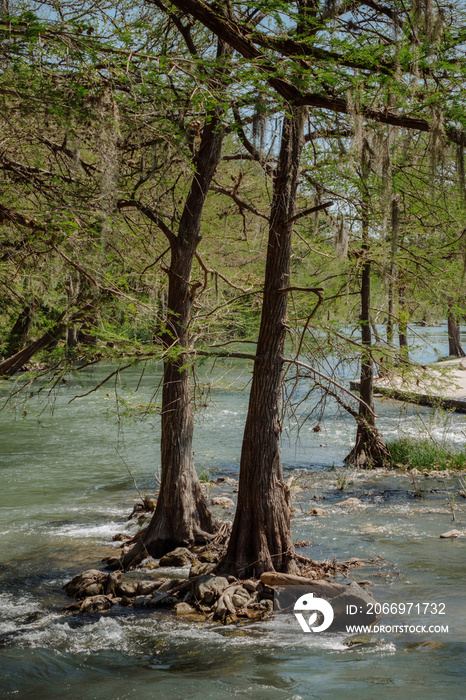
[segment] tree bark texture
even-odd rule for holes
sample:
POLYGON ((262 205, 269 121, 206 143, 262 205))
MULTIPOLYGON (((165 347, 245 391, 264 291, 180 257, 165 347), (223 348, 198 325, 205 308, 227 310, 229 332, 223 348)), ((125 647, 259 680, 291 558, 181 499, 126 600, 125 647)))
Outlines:
POLYGON ((287 293, 282 291, 290 286, 290 261, 293 225, 289 220, 294 216, 299 173, 300 156, 303 145, 303 128, 306 111, 301 107, 291 107, 284 118, 280 153, 273 188, 262 312, 247 417, 242 446, 238 500, 236 513, 226 555, 220 566, 221 570, 242 577, 257 576, 266 571, 294 572, 296 568, 290 524, 287 488, 284 484, 279 445, 281 431, 280 414, 283 368, 283 356, 286 331, 287 293))
MULTIPOLYGON (((209 115, 202 131, 200 146, 195 158, 196 169, 181 217, 177 234, 170 237, 171 259, 169 277, 166 319, 166 330, 161 336, 167 355, 164 365, 164 373, 162 397, 161 438, 161 483, 156 509, 146 532, 122 559, 123 568, 129 567, 148 554, 157 558, 177 546, 185 546, 208 541, 219 527, 219 522, 210 511, 194 466, 192 446, 193 430, 189 361, 188 356, 184 351, 189 345, 189 327, 192 308, 197 286, 191 283, 192 266, 198 244, 201 240, 201 217, 211 181, 220 160, 223 135, 220 113, 214 112, 209 115)), ((223 48, 220 41, 219 56, 224 54, 223 48)))
POLYGON ((408 359, 409 350, 407 332, 407 326, 408 314, 406 306, 405 293, 405 285, 400 285, 398 290, 399 296, 399 312, 398 331, 400 354, 400 361, 402 362, 408 359))
POLYGON ((449 304, 448 309, 448 314, 447 318, 448 326, 449 352, 449 356, 460 357, 464 357, 465 354, 462 348, 460 336, 460 328, 458 324, 456 315, 452 304, 449 304))
POLYGON ((388 309, 387 326, 386 330, 387 334, 387 342, 392 346, 394 338, 394 301, 396 274, 396 263, 395 261, 398 243, 399 227, 400 216, 399 207, 399 195, 392 196, 391 219, 390 254, 389 270, 388 273, 388 309))

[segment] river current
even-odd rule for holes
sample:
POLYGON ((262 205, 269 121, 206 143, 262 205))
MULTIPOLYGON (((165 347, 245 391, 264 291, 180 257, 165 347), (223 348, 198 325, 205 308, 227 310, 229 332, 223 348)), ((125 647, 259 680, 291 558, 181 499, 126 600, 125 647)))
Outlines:
MULTIPOLYGON (((337 413, 330 402, 323 416, 307 416, 313 397, 302 404, 283 436, 282 455, 286 478, 295 477, 293 532, 301 553, 319 560, 358 557, 373 562, 350 571, 350 579, 371 581, 371 591, 377 601, 397 604, 380 622, 390 629, 367 635, 336 634, 306 635, 299 628, 271 621, 235 626, 187 623, 166 612, 123 609, 99 615, 71 615, 61 612, 69 602, 61 586, 82 569, 102 567, 101 558, 118 550, 111 537, 118 532, 134 532, 137 525, 126 520, 139 493, 155 493, 159 466, 159 415, 143 409, 155 396, 160 380, 160 366, 134 367, 82 398, 115 368, 96 365, 71 376, 50 394, 19 395, 0 412, 0 536, 0 697, 25 699, 121 700, 155 698, 218 700, 233 697, 272 700, 320 698, 426 698, 434 700, 464 698, 466 675, 466 538, 440 539, 440 534, 455 528, 466 533, 466 500, 459 497, 460 477, 412 479, 404 474, 347 472, 341 465, 355 438, 354 420, 337 413), (416 604, 409 614, 399 615, 398 603, 429 603, 429 614, 416 604), (343 507, 334 504, 351 496, 361 499, 361 506, 343 507), (316 505, 327 512, 320 518, 307 514, 316 505), (421 627, 448 626, 448 632, 417 630, 421 627), (408 625, 408 631, 393 632, 394 625, 408 625), (431 614, 433 602, 446 613, 431 614)), ((224 360, 200 367, 200 378, 207 389, 199 394, 195 430, 195 462, 204 481, 227 475, 237 479, 251 368, 246 361, 224 360)), ((375 407, 384 439, 420 433, 461 446, 465 443, 466 416, 379 399, 375 407)), ((417 329, 425 338, 415 358, 427 362, 447 354, 446 328, 417 329)), ((13 381, 0 384, 2 405, 13 381)), ((233 514, 220 508, 219 516, 230 520, 233 514)))

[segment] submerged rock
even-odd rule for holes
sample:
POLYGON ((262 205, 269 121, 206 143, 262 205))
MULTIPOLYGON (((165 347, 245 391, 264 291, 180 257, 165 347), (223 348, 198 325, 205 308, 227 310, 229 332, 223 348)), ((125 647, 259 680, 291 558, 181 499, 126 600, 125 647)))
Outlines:
POLYGON ((353 506, 362 504, 361 500, 355 497, 350 497, 343 501, 335 503, 334 505, 337 506, 353 506))
POLYGON ((319 516, 326 514, 328 512, 323 509, 319 507, 316 507, 307 513, 308 515, 319 516))

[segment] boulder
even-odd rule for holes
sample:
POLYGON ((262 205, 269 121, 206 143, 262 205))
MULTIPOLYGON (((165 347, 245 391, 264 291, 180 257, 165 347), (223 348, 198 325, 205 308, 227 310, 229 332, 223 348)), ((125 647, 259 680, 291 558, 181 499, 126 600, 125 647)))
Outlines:
POLYGON ((326 514, 326 511, 323 509, 319 507, 316 507, 307 513, 308 515, 319 516, 326 514))
POLYGON ((195 558, 193 554, 186 548, 182 547, 179 547, 166 554, 160 559, 159 563, 161 567, 182 567, 189 566, 193 562, 195 558))

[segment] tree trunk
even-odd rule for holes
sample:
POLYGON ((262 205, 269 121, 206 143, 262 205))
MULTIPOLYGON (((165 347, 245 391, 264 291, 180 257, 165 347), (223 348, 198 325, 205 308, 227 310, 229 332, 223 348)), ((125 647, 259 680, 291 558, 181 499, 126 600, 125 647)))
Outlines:
POLYGON ((387 335, 387 342, 392 346, 394 338, 394 298, 395 292, 396 270, 395 260, 398 242, 399 224, 399 195, 393 195, 392 200, 391 225, 390 250, 390 258, 388 278, 388 310, 387 327, 386 331, 387 335))
POLYGON ((451 302, 448 306, 448 317, 447 315, 448 327, 449 353, 450 356, 459 357, 464 357, 465 355, 461 345, 460 332, 460 328, 458 324, 455 312, 451 302))
POLYGON ((32 314, 33 310, 31 306, 27 305, 19 315, 10 333, 6 344, 5 353, 6 357, 8 358, 20 351, 25 345, 31 324, 32 320, 32 314))
MULTIPOLYGON (((161 452, 161 484, 156 509, 147 530, 134 546, 122 559, 123 568, 128 568, 147 555, 158 557, 178 546, 185 546, 208 541, 218 529, 219 523, 210 511, 194 466, 192 446, 193 432, 193 421, 188 356, 184 351, 189 345, 189 326, 192 308, 197 286, 190 283, 193 259, 202 236, 200 232, 202 212, 212 178, 220 161, 223 135, 220 113, 216 111, 209 115, 202 131, 199 149, 195 157, 196 169, 181 217, 177 236, 170 237, 171 257, 168 290, 166 329, 162 336, 164 346, 171 354, 165 359, 162 398, 161 452)), ((219 41, 218 57, 226 54, 223 43, 219 41)))
POLYGON ((287 222, 294 215, 299 173, 300 156, 303 145, 303 127, 306 111, 303 107, 291 107, 284 119, 279 161, 274 181, 261 320, 247 417, 242 446, 238 500, 236 513, 226 555, 220 566, 221 570, 242 577, 257 576, 266 571, 278 571, 292 573, 296 570, 291 532, 287 488, 284 484, 279 446, 281 429, 280 416, 284 346, 286 331, 287 293, 282 291, 290 286, 290 260, 293 224, 287 222))
POLYGON ((0 376, 12 376, 17 372, 39 352, 45 349, 57 341, 65 331, 66 324, 63 320, 64 314, 60 318, 53 328, 49 330, 38 339, 27 346, 12 356, 0 363, 0 376))
POLYGON ((345 459, 345 464, 360 467, 378 467, 383 466, 388 456, 388 452, 376 427, 373 412, 374 403, 373 398, 373 379, 374 373, 371 352, 372 339, 370 317, 371 291, 371 267, 369 233, 369 196, 367 188, 367 180, 370 170, 369 155, 364 147, 363 153, 362 172, 362 181, 361 185, 363 189, 362 204, 362 248, 364 256, 361 274, 361 284, 360 288, 361 304, 360 322, 361 326, 361 341, 364 348, 361 358, 360 391, 360 401, 357 422, 357 429, 355 445, 345 459))
POLYGON ((406 289, 405 285, 399 285, 399 321, 398 321, 400 357, 400 361, 404 362, 408 360, 409 351, 407 334, 408 318, 408 312, 406 307, 405 294, 406 289))
MULTIPOLYGON (((70 276, 69 281, 67 294, 68 296, 68 302, 70 305, 75 303, 80 293, 80 273, 75 269, 70 276)), ((78 338, 78 329, 76 324, 71 324, 67 330, 66 344, 68 348, 73 348, 77 346, 79 341, 78 338)))

